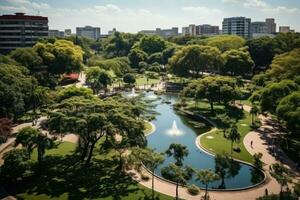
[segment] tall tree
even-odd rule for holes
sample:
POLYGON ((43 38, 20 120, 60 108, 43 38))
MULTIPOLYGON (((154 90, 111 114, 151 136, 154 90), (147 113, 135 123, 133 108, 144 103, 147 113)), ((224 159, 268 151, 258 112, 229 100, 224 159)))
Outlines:
POLYGON ((206 70, 218 70, 222 62, 221 52, 216 48, 215 47, 207 46, 192 45, 181 48, 180 50, 179 50, 175 52, 174 56, 171 57, 169 61, 170 67, 172 72, 177 75, 180 76, 184 77, 193 76, 194 78, 198 78, 200 74, 200 72, 204 72, 206 70))
POLYGON ((183 164, 184 157, 188 156, 189 152, 186 146, 179 144, 172 143, 166 151, 167 156, 172 156, 175 160, 175 164, 178 166, 182 166, 183 164))
POLYGON ((228 135, 227 134, 227 138, 231 141, 231 155, 232 157, 233 149, 233 143, 235 142, 239 142, 241 137, 241 135, 238 131, 238 128, 236 124, 234 124, 231 128, 228 135))
POLYGON ((202 184, 205 184, 205 193, 204 200, 207 200, 208 198, 208 186, 210 182, 216 181, 220 179, 220 177, 210 169, 206 170, 201 170, 197 171, 196 175, 196 179, 201 181, 202 184))
POLYGON ((133 161, 134 164, 138 169, 143 165, 152 172, 152 181, 151 185, 152 191, 152 199, 154 200, 154 175, 155 171, 159 165, 161 165, 164 161, 164 157, 162 154, 158 153, 157 154, 154 150, 146 148, 147 149, 137 148, 133 148, 130 155, 129 156, 129 160, 133 161))
POLYGON ((288 169, 283 164, 279 163, 276 163, 271 165, 270 175, 274 178, 275 178, 278 183, 279 183, 281 187, 280 193, 281 195, 283 191, 283 187, 289 185, 287 184, 292 182, 292 179, 290 177, 290 173, 288 169))
POLYGON ((35 70, 35 68, 36 68, 42 64, 42 59, 34 49, 29 47, 27 48, 18 48, 10 53, 10 57, 11 57, 23 66, 24 66, 30 70, 31 71, 35 70))
POLYGON ((259 110, 257 106, 256 105, 252 105, 250 112, 250 113, 252 117, 252 125, 254 125, 255 118, 257 115, 259 110))
POLYGON ((161 173, 163 177, 176 183, 176 200, 180 199, 179 198, 179 195, 178 190, 179 184, 183 184, 182 185, 187 183, 187 181, 191 179, 194 172, 195 171, 191 168, 187 166, 184 168, 180 167, 182 166, 177 166, 176 164, 172 163, 171 164, 161 169, 161 173))
POLYGON ((145 61, 146 61, 148 55, 143 51, 137 48, 133 49, 132 49, 128 55, 129 61, 130 59, 131 66, 136 68, 139 67, 139 63, 145 61))

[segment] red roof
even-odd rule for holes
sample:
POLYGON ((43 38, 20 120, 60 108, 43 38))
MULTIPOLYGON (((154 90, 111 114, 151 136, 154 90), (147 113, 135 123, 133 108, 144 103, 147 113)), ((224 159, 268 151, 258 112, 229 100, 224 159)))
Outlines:
POLYGON ((72 73, 70 74, 64 74, 64 77, 65 79, 78 80, 79 76, 79 73, 72 73))

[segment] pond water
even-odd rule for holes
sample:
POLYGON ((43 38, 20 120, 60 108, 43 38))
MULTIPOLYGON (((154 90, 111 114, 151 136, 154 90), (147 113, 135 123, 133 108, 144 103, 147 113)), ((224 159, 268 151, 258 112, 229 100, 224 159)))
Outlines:
MULTIPOLYGON (((173 106, 177 98, 176 96, 163 95, 155 101, 156 106, 155 111, 159 113, 152 122, 156 127, 156 131, 148 136, 147 135, 148 147, 154 149, 159 152, 165 152, 171 143, 179 143, 188 147, 189 155, 184 160, 184 165, 188 165, 196 169, 215 169, 215 164, 214 157, 209 155, 198 148, 195 143, 196 137, 205 131, 193 129, 187 122, 186 118, 179 115, 174 111, 173 106), (171 133, 175 130, 174 134, 171 133)), ((236 163, 240 165, 238 173, 233 177, 227 177, 225 180, 225 185, 226 189, 235 189, 247 187, 254 185, 252 174, 253 167, 240 163, 236 163)), ((156 175, 161 176, 161 168, 168 165, 172 162, 174 163, 174 159, 170 157, 166 157, 166 159, 162 165, 155 171, 156 175)), ((194 184, 200 187, 204 187, 205 186, 194 178, 187 183, 194 184)), ((209 188, 218 188, 222 181, 215 181, 209 185, 209 188)), ((147 93, 145 98, 155 99, 154 93, 147 93)), ((260 181, 263 177, 263 173, 258 173, 260 181)))

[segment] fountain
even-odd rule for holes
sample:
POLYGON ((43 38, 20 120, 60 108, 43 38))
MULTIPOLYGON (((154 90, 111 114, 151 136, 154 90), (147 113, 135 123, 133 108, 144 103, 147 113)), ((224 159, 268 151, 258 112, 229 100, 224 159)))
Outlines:
POLYGON ((135 93, 135 88, 133 87, 131 92, 132 93, 127 96, 131 97, 136 97, 138 94, 135 93))
POLYGON ((184 133, 180 130, 178 128, 175 120, 173 120, 172 127, 172 128, 167 130, 167 133, 172 136, 178 136, 183 134, 184 133))

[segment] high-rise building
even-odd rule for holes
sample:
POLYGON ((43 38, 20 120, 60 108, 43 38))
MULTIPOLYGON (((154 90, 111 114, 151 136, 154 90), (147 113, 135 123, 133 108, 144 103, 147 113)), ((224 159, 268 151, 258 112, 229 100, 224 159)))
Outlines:
POLYGON ((178 34, 178 29, 177 27, 173 27, 170 29, 166 29, 156 28, 156 30, 145 30, 139 31, 139 33, 147 35, 158 35, 162 37, 168 37, 177 36, 178 34))
POLYGON ((291 29, 290 30, 290 26, 279 26, 279 32, 282 33, 295 32, 295 30, 291 29))
POLYGON ((65 36, 65 32, 64 31, 54 30, 49 30, 48 35, 50 37, 64 37, 65 36))
POLYGON ((265 20, 267 27, 267 33, 270 34, 275 34, 276 32, 276 26, 275 19, 273 18, 268 18, 265 20))
POLYGON ((77 36, 81 36, 96 40, 100 38, 101 30, 100 32, 100 27, 84 26, 86 27, 77 27, 76 30, 76 34, 77 36))
POLYGON ((199 31, 198 27, 194 24, 191 24, 187 27, 183 27, 182 30, 182 34, 184 35, 188 35, 193 36, 197 35, 197 31, 198 33, 199 31))
POLYGON ((232 35, 237 35, 246 38, 250 38, 251 33, 250 35, 251 20, 250 18, 240 17, 233 17, 229 18, 224 18, 223 21, 222 26, 222 30, 223 34, 232 35))
POLYGON ((218 35, 219 33, 219 26, 214 26, 207 24, 202 24, 204 25, 199 25, 198 28, 197 35, 208 35, 206 36, 214 35, 218 35))
POLYGON ((20 47, 32 47, 36 43, 39 38, 46 37, 48 36, 48 17, 37 16, 25 15, 25 13, 15 13, 15 15, 4 15, 0 16, 0 53, 7 53, 10 51, 20 47))

